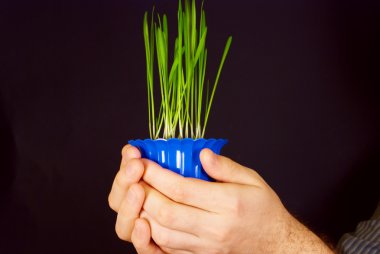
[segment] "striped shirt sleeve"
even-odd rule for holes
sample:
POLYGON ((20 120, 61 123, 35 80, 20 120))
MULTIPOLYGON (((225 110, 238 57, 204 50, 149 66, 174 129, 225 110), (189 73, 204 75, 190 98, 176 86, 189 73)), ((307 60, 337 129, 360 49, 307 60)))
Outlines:
POLYGON ((351 233, 346 233, 340 240, 338 244, 337 249, 338 253, 343 254, 380 254, 380 202, 378 207, 373 217, 369 220, 361 222, 357 225, 355 232, 351 233))

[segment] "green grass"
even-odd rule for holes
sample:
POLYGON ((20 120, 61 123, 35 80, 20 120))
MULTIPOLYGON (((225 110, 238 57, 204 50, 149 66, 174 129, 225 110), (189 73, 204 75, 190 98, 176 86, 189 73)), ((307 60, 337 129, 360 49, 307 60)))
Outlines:
POLYGON ((179 0, 178 14, 178 34, 174 43, 174 52, 171 66, 169 62, 168 24, 166 15, 161 16, 153 11, 150 20, 147 11, 144 16, 143 28, 146 57, 148 109, 149 121, 149 134, 152 139, 162 138, 166 139, 173 138, 191 138, 195 139, 204 137, 212 104, 223 66, 231 44, 232 39, 231 35, 227 40, 215 79, 213 84, 210 88, 209 81, 205 82, 207 58, 206 38, 208 31, 203 3, 200 9, 199 22, 197 22, 197 11, 195 1, 190 2, 186 0, 182 8, 182 0, 179 0), (156 61, 161 99, 160 106, 156 108, 154 92, 154 81, 155 59, 156 61))

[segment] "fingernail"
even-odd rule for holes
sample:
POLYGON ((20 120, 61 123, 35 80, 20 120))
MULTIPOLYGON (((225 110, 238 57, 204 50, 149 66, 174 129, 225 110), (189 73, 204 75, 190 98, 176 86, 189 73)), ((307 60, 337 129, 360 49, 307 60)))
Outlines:
POLYGON ((132 145, 128 144, 126 145, 122 148, 121 154, 123 158, 127 152, 131 146, 132 145))
POLYGON ((136 147, 133 149, 132 150, 133 146, 129 146, 131 147, 128 147, 126 154, 129 154, 127 155, 131 158, 138 158, 139 156, 140 149, 136 147))

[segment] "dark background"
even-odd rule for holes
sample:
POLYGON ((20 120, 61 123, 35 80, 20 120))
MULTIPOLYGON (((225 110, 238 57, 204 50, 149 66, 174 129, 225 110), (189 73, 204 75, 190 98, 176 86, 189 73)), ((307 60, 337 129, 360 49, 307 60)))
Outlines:
MULTIPOLYGON (((168 13, 171 38, 175 35, 177 1, 130 0, 94 1, 2 1, 0 5, 0 199, 0 253, 133 253, 133 247, 119 240, 114 232, 115 215, 108 207, 107 198, 113 178, 119 166, 121 148, 130 139, 148 137, 145 86, 145 59, 142 32, 143 11, 151 11, 154 2, 159 13, 168 13)), ((335 243, 344 232, 353 230, 357 222, 370 216, 379 199, 380 146, 379 95, 380 1, 338 1, 334 0, 263 1, 236 1, 205 0, 205 6, 209 29, 208 46, 209 50, 208 73, 212 81, 228 34, 233 36, 233 43, 221 77, 208 128, 207 137, 224 137, 230 140, 223 153, 243 164, 257 169, 279 195, 289 210, 310 228, 335 243)))

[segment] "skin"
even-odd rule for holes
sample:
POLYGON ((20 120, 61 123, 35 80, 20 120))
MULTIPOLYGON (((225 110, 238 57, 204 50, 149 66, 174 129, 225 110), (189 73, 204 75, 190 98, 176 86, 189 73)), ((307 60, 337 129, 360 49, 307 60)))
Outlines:
POLYGON ((245 167, 225 157, 214 154, 211 150, 205 149, 200 153, 200 158, 205 171, 218 182, 207 182, 197 179, 185 178, 166 169, 151 161, 141 158, 139 151, 134 147, 128 145, 122 149, 122 160, 120 169, 115 178, 109 197, 109 206, 118 213, 115 228, 118 237, 123 240, 132 242, 139 254, 158 253, 298 253, 334 253, 331 249, 318 237, 293 217, 285 208, 276 194, 264 180, 253 170, 245 167))

